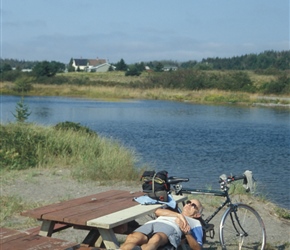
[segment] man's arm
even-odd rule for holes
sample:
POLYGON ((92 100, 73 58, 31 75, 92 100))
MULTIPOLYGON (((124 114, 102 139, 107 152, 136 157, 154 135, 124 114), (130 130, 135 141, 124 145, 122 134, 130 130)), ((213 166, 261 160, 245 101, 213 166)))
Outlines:
POLYGON ((178 213, 178 212, 167 209, 164 209, 160 208, 155 211, 155 215, 158 217, 161 216, 176 217, 176 219, 175 221, 177 224, 181 229, 181 230, 186 231, 186 232, 190 230, 190 227, 188 223, 183 214, 178 213))
POLYGON ((177 216, 181 214, 180 213, 167 209, 159 208, 155 210, 155 214, 157 217, 162 216, 179 217, 177 216))
POLYGON ((178 212, 167 209, 158 209, 155 211, 155 215, 158 217, 161 216, 176 217, 175 222, 183 232, 189 232, 190 228, 190 227, 187 220, 186 219, 183 214, 178 213, 178 212))
POLYGON ((191 234, 185 234, 185 236, 189 246, 190 246, 190 249, 195 250, 199 250, 203 249, 201 247, 195 239, 191 234))
POLYGON ((190 231, 190 227, 187 221, 183 215, 177 212, 168 209, 164 209, 160 208, 155 211, 155 215, 158 217, 161 216, 165 216, 176 217, 176 222, 185 235, 187 241, 189 245, 192 250, 201 250, 202 248, 191 234, 190 231))

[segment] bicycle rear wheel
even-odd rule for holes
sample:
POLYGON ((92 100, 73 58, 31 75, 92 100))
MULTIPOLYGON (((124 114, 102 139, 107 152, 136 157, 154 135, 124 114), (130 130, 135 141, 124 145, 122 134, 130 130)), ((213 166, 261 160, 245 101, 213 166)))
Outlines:
POLYGON ((230 206, 224 214, 221 220, 220 229, 220 241, 222 248, 227 250, 232 249, 238 250, 245 249, 250 249, 263 250, 265 246, 266 240, 266 233, 264 224, 261 218, 257 212, 251 207, 247 205, 243 204, 235 204, 230 206))

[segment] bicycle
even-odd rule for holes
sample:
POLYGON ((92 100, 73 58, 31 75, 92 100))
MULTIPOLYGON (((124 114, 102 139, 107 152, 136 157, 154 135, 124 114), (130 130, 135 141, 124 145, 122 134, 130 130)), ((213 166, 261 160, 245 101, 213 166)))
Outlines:
POLYGON ((225 197, 225 201, 210 215, 205 219, 201 218, 201 223, 203 227, 205 237, 213 238, 215 234, 214 225, 209 223, 225 206, 228 206, 221 219, 219 230, 219 238, 222 249, 226 250, 231 249, 256 249, 262 250, 265 248, 266 240, 266 230, 262 219, 255 209, 246 204, 240 203, 232 203, 229 192, 229 188, 231 183, 238 180, 244 180, 244 184, 251 182, 253 180, 249 180, 249 176, 247 170, 243 175, 237 176, 231 176, 221 175, 219 181, 221 190, 194 189, 188 188, 183 188, 181 182, 188 182, 189 178, 169 177, 167 182, 173 187, 172 190, 176 195, 191 194, 198 194, 225 197))

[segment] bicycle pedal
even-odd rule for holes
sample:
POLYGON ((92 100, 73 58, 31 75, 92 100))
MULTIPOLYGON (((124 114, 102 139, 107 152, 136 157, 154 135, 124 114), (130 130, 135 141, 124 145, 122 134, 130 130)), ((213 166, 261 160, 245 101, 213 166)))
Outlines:
POLYGON ((214 224, 207 224, 204 229, 205 229, 206 237, 211 237, 209 238, 213 239, 215 235, 214 224))
POLYGON ((204 226, 205 232, 207 232, 213 230, 214 230, 214 224, 206 224, 208 225, 204 226))

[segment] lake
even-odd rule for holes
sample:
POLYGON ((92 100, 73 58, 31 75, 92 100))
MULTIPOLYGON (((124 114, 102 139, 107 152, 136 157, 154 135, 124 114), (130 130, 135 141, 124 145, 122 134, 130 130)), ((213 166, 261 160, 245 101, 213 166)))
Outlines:
MULTIPOLYGON (((77 122, 92 129, 101 135, 114 138, 126 146, 134 149, 140 159, 140 164, 147 163, 157 170, 167 170, 172 175, 190 178, 190 182, 185 185, 199 188, 219 188, 218 179, 221 174, 240 174, 247 170, 252 170, 258 185, 258 190, 267 198, 281 206, 290 209, 289 195, 290 173, 290 110, 285 108, 281 109, 277 108, 203 105, 165 101, 135 100, 116 102, 109 102, 74 98, 52 97, 25 97, 25 101, 29 106, 31 113, 27 121, 47 125, 53 125, 59 122, 68 121, 77 122)), ((16 121, 12 114, 20 97, 10 96, 1 96, 1 123, 16 121)))

